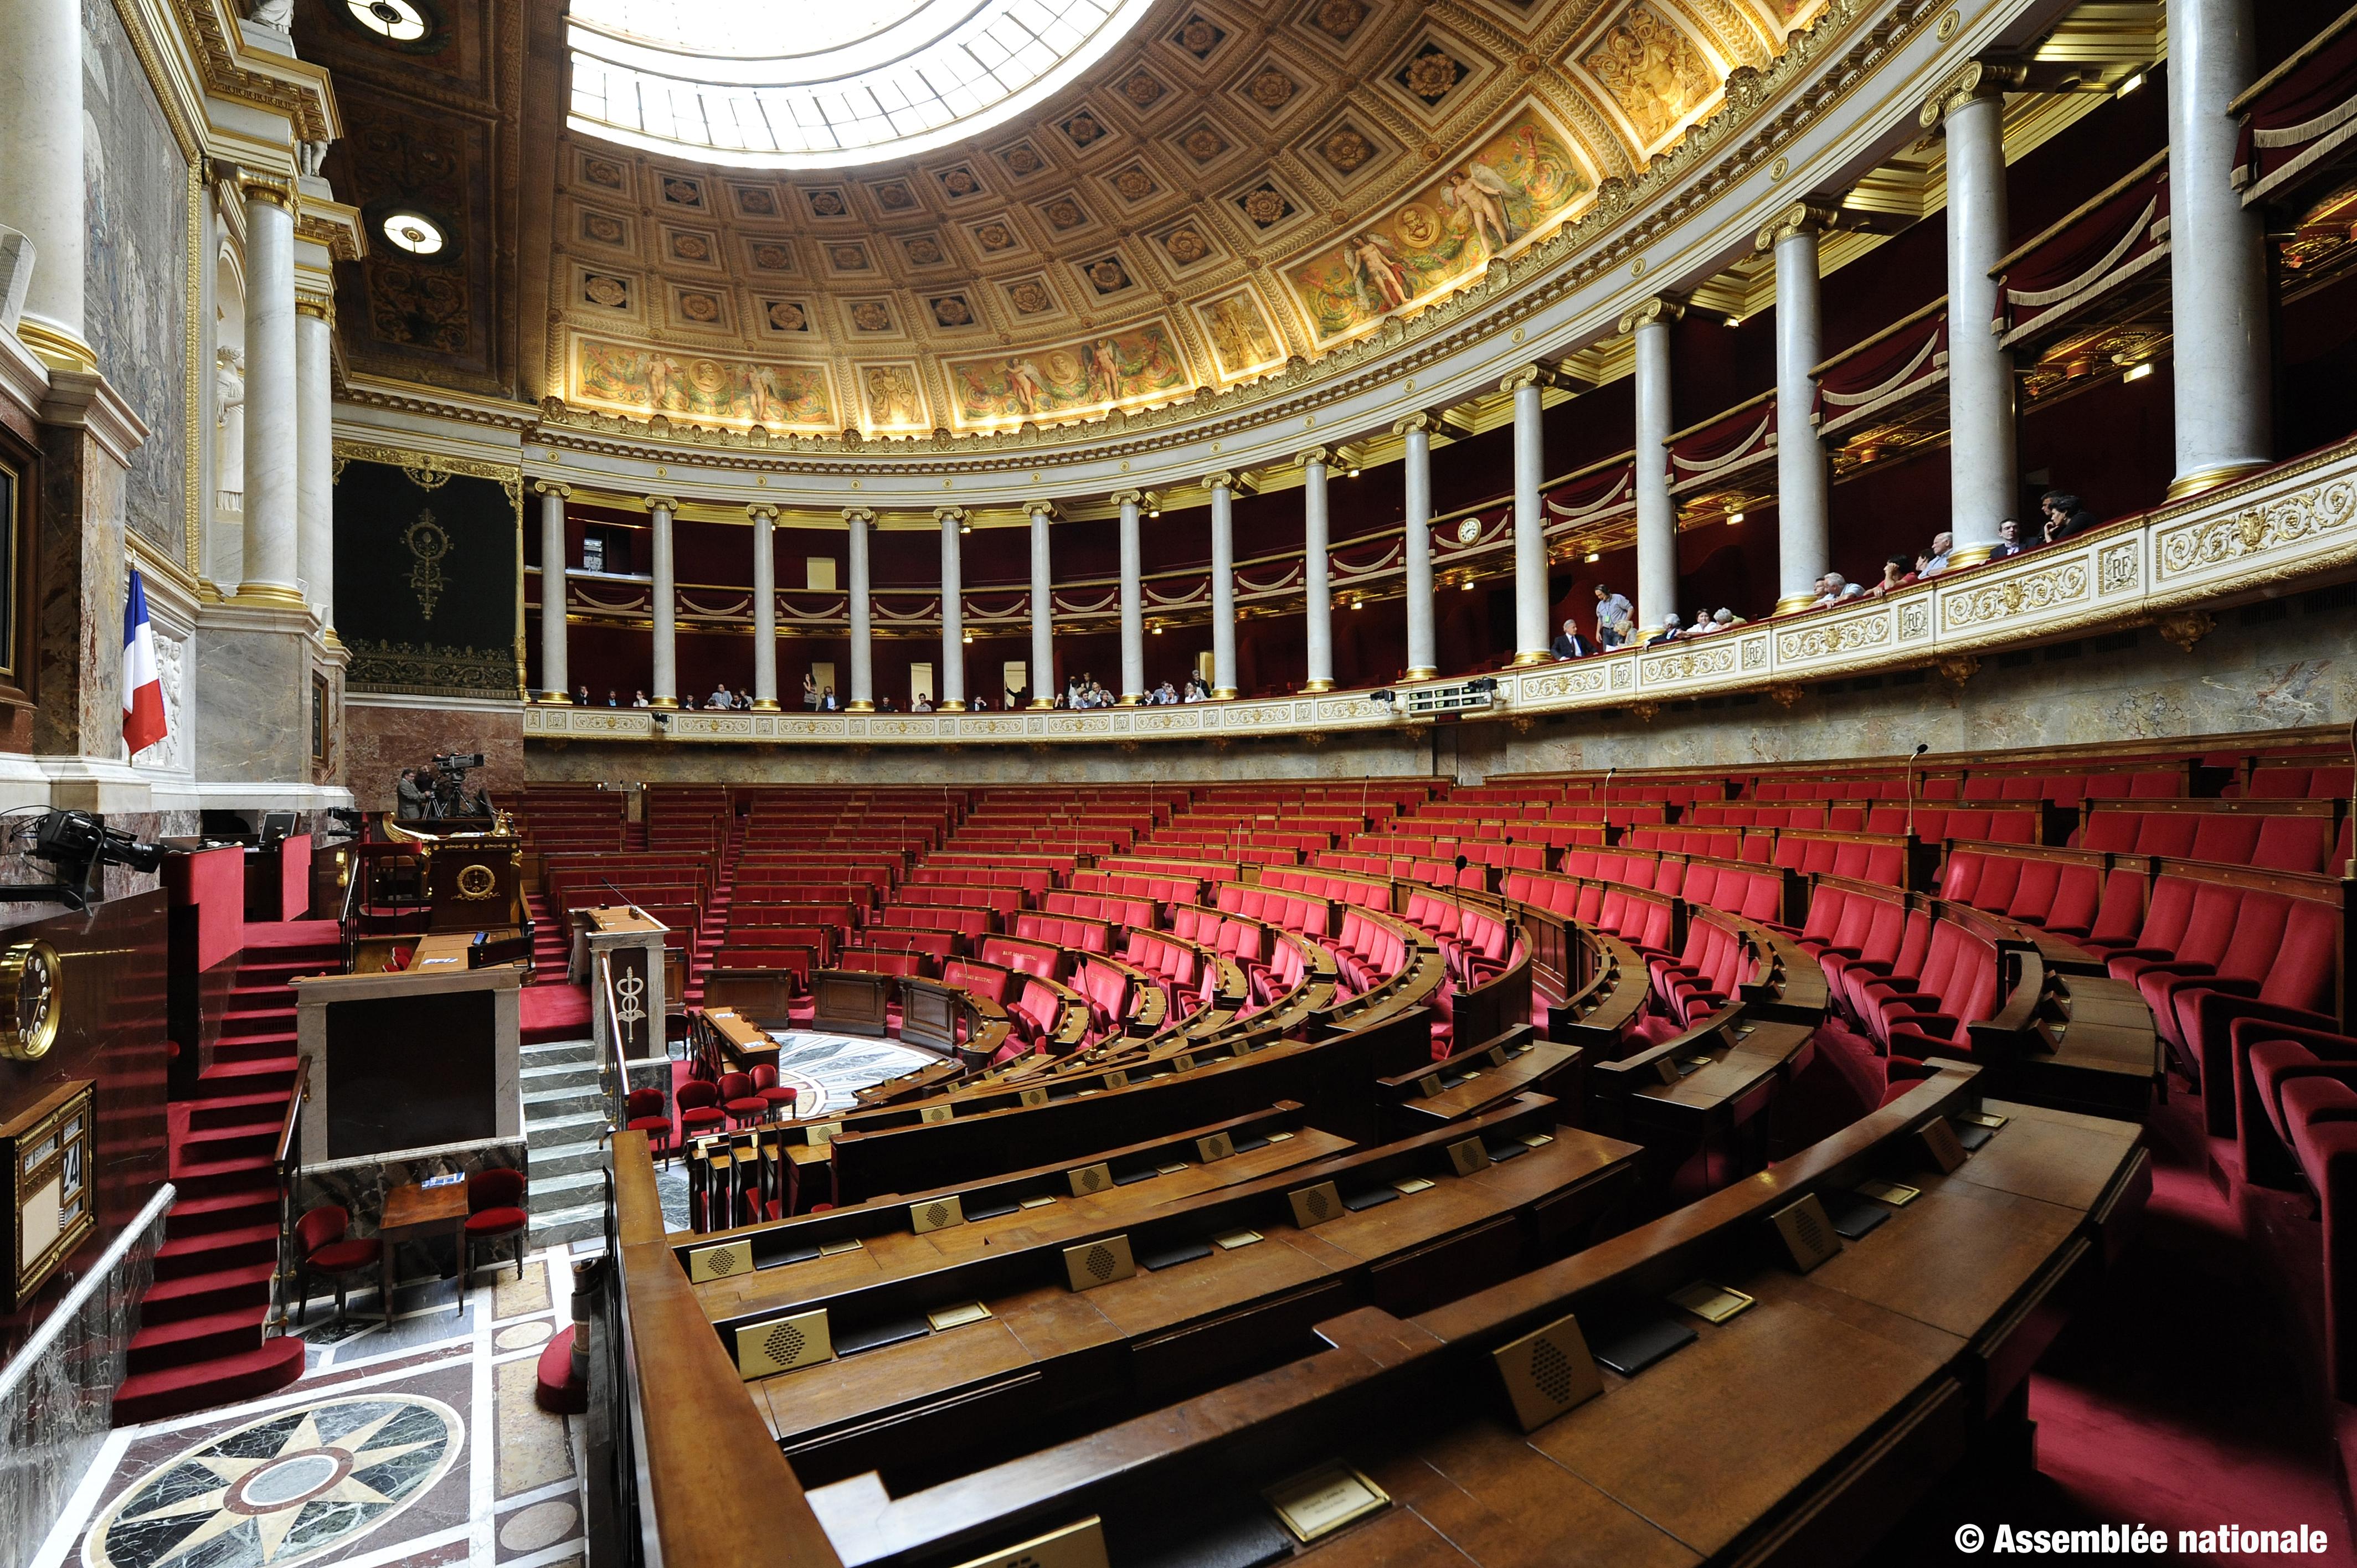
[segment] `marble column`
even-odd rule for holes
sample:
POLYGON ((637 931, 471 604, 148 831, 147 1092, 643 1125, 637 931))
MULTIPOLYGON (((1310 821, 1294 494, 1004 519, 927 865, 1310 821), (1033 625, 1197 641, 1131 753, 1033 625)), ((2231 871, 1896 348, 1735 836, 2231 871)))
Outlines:
POLYGON ((1117 705, 1135 705, 1144 700, 1145 687, 1142 557, 1140 510, 1144 498, 1140 491, 1125 489, 1112 498, 1119 508, 1120 688, 1117 705))
POLYGON ((1965 67, 1921 113, 1925 127, 1939 124, 1945 136, 1948 176, 1947 209, 1952 567, 1986 561, 1999 540, 1999 523, 2017 513, 2019 494, 2016 439, 2016 392, 2011 356, 1994 331, 1999 286, 1990 274, 2008 250, 2009 222, 2002 133, 2003 97, 1996 73, 1976 61, 1965 67))
POLYGON ((651 516, 652 549, 652 577, 651 598, 653 620, 651 690, 649 703, 653 709, 669 710, 679 707, 676 662, 676 604, 673 535, 673 515, 678 504, 674 498, 651 496, 645 499, 651 516))
POLYGON ((1333 671, 1329 546, 1330 530, 1327 478, 1330 453, 1325 447, 1315 447, 1297 455, 1304 470, 1304 639, 1306 658, 1305 692, 1322 693, 1334 688, 1333 671))
POLYGON ((1544 482, 1543 393, 1547 376, 1544 368, 1534 364, 1505 379, 1500 390, 1512 393, 1513 402, 1512 492, 1513 499, 1515 647, 1512 665, 1523 668, 1548 660, 1550 654, 1548 564, 1542 491, 1544 482))
POLYGON ((1030 510, 1030 604, 1031 640, 1029 686, 1032 693, 1029 704, 1034 710, 1053 707, 1057 685, 1053 659, 1053 588, 1049 533, 1055 510, 1049 502, 1035 502, 1030 510))
POLYGON ((1683 303, 1658 295, 1644 302, 1621 319, 1620 329, 1633 335, 1635 381, 1634 474, 1638 584, 1636 618, 1640 639, 1659 631, 1677 607, 1677 518, 1668 474, 1668 439, 1674 428, 1671 392, 1670 332, 1684 312, 1683 303))
POLYGON ((1433 420, 1430 414, 1419 413, 1396 423, 1394 432, 1404 435, 1405 612, 1406 623, 1406 667, 1404 679, 1411 681, 1431 680, 1437 676, 1434 624, 1435 614, 1431 530, 1430 435, 1433 420))
POLYGON ((1236 618, 1232 510, 1235 475, 1224 471, 1209 476, 1203 480, 1211 499, 1211 585, 1213 667, 1211 697, 1224 702, 1236 698, 1236 618))
POLYGON ((1789 207, 1756 236, 1755 249, 1772 252, 1776 290, 1778 532, 1778 615, 1806 607, 1816 596, 1815 584, 1830 567, 1828 467, 1815 420, 1816 382, 1813 369, 1823 360, 1818 234, 1830 225, 1831 212, 1804 201, 1789 207))
POLYGON ((332 356, 333 301, 330 295, 305 292, 295 299, 296 320, 297 547, 299 575, 306 595, 325 632, 332 640, 334 622, 334 492, 332 356))
POLYGON ((2262 210, 2244 207, 2233 183, 2239 124, 2227 107, 2255 79, 2256 49, 2253 0, 2169 0, 2167 7, 2170 280, 2176 474, 2167 494, 2171 500, 2212 488, 2268 465, 2272 453, 2270 332, 2262 210))
POLYGON ((843 514, 847 532, 848 616, 850 675, 847 711, 862 713, 874 712, 871 607, 868 532, 875 521, 874 511, 865 508, 845 508, 843 514))
POLYGON ((940 507, 932 510, 941 532, 941 585, 942 646, 941 669, 937 679, 936 709, 944 712, 961 712, 965 710, 961 537, 967 513, 960 507, 940 507))
POLYGON ((294 192, 290 180, 248 172, 239 177, 246 212, 245 352, 247 360, 243 523, 243 576, 236 596, 242 602, 300 609, 306 603, 299 586, 298 476, 299 420, 294 261, 294 192))
POLYGON ((538 480, 534 487, 541 499, 541 636, 543 684, 540 701, 554 703, 570 703, 568 662, 568 547, 565 503, 571 493, 570 486, 560 481, 538 480))
POLYGON ((97 365, 85 334, 86 188, 82 5, 77 0, 22 0, 9 8, 6 48, 0 50, 0 224, 25 233, 33 247, 32 269, 16 331, 23 346, 54 369, 90 371, 97 365))
POLYGON ((746 509, 752 521, 753 637, 753 707, 759 712, 779 712, 777 676, 777 648, 774 530, 778 509, 770 503, 755 503, 746 509))

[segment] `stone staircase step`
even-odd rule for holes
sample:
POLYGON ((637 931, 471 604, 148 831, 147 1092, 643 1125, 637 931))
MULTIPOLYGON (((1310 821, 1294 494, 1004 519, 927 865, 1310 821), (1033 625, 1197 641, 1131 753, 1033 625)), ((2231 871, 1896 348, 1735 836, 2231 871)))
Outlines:
POLYGON ((594 1089, 599 1084, 599 1071, 596 1065, 569 1062, 538 1066, 526 1065, 519 1071, 520 1086, 528 1097, 534 1092, 564 1089, 594 1089))
POLYGON ((530 1158, 532 1176, 535 1182, 544 1176, 565 1176, 586 1170, 603 1171, 607 1157, 603 1144, 593 1141, 582 1141, 533 1148, 530 1158))
POLYGON ((604 1232, 603 1203, 592 1203, 559 1211, 533 1216, 528 1233, 528 1245, 535 1250, 561 1242, 576 1242, 591 1239, 602 1239, 604 1232))
POLYGON ((538 1117, 588 1112, 603 1112, 606 1098, 594 1083, 585 1088, 568 1087, 540 1090, 527 1090, 522 1097, 527 1130, 538 1117))
POLYGON ((594 1141, 608 1126, 606 1116, 601 1109, 535 1116, 527 1112, 525 1131, 528 1144, 537 1159, 540 1151, 558 1149, 585 1141, 594 1141))

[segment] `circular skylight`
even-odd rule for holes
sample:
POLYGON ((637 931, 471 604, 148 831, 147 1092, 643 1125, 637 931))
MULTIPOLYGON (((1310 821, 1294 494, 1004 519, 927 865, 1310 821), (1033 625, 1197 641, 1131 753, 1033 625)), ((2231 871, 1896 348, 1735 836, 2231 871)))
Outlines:
POLYGON ((758 166, 838 166, 897 157, 949 144, 1011 117, 1067 84, 1120 39, 1150 6, 1153 0, 572 0, 568 27, 575 79, 568 124, 580 132, 656 151, 686 152, 705 161, 758 166))
POLYGON ((445 249, 446 238, 439 226, 421 214, 399 211, 384 218, 382 224, 382 231, 389 242, 400 249, 419 256, 432 256, 445 249))

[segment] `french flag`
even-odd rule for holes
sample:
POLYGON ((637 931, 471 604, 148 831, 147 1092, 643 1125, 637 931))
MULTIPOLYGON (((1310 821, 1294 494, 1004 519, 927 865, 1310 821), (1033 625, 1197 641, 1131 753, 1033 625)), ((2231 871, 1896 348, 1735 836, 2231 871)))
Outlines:
POLYGON ((135 566, 130 572, 124 615, 124 733, 128 751, 134 756, 165 737, 167 728, 158 663, 141 575, 135 566))

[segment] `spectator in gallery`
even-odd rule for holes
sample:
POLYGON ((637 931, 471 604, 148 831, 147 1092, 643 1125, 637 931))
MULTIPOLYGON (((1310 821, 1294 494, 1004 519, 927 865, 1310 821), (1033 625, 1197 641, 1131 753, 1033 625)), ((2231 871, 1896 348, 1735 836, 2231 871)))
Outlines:
POLYGON ((1651 647, 1670 641, 1683 639, 1687 634, 1676 611, 1664 612, 1663 628, 1644 645, 1651 647))
POLYGON ((1627 640, 1631 631, 1633 608, 1627 597, 1598 583, 1593 587, 1597 603, 1596 620, 1598 644, 1607 649, 1618 647, 1627 640))
POLYGON ((834 712, 840 711, 834 686, 830 685, 824 686, 820 704, 821 710, 826 712, 834 712))
POLYGON ((1180 700, 1174 684, 1166 679, 1155 690, 1152 695, 1152 701, 1157 704, 1168 705, 1177 704, 1180 700))
POLYGON ((820 691, 813 673, 806 671, 802 684, 802 703, 806 709, 815 710, 819 707, 820 691))
POLYGON ((2098 525, 2099 520, 2088 510, 2075 494, 2050 489, 2041 497, 2040 505, 2046 519, 2043 533, 2043 542, 2050 544, 2085 532, 2098 525))
POLYGON ((1841 601, 1848 585, 1839 573, 1828 572, 1817 580, 1815 585, 1818 596, 1810 607, 1813 609, 1831 608, 1841 601))
POLYGON ((2027 547, 2021 541, 2018 521, 2009 518, 2001 521, 1998 531, 1998 542, 1990 557, 1991 560, 2002 560, 2023 553, 2027 547))
POLYGON ((1576 619, 1566 618, 1562 623, 1560 632, 1551 644, 1551 653, 1558 660, 1577 659, 1597 651, 1597 645, 1577 631, 1576 619))
POLYGON ((1929 577, 1949 569, 1954 544, 1953 534, 1950 532, 1942 532, 1934 536, 1928 557, 1922 561, 1918 569, 1919 578, 1929 577))
POLYGON ((911 702, 910 713, 931 713, 934 711, 934 706, 927 694, 919 692, 911 702))
POLYGON ((591 705, 591 699, 589 690, 584 682, 578 688, 576 699, 576 705, 585 706, 591 705))
POLYGON ((1208 699, 1209 692, 1199 675, 1189 674, 1183 691, 1182 702, 1186 703, 1200 703, 1208 699))
POLYGON ((728 709, 734 707, 735 703, 733 696, 725 683, 716 683, 714 691, 705 704, 709 709, 728 709))
POLYGON ((877 705, 877 711, 883 713, 893 713, 898 711, 893 699, 888 694, 878 699, 877 705))
POLYGON ((1890 554, 1886 560, 1881 579, 1864 591, 1863 597, 1878 598, 1913 581, 1911 558, 1904 553, 1890 554))

